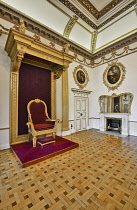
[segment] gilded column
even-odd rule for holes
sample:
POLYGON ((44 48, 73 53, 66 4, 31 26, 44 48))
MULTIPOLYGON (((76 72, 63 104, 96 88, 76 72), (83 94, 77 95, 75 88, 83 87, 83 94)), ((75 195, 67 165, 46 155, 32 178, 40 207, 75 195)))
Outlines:
POLYGON ((69 116, 69 106, 68 91, 68 68, 66 68, 64 72, 63 70, 62 77, 62 131, 68 131, 69 129, 69 120, 68 122, 69 116))
POLYGON ((56 78, 55 80, 54 75, 52 71, 51 74, 51 119, 56 119, 56 78))

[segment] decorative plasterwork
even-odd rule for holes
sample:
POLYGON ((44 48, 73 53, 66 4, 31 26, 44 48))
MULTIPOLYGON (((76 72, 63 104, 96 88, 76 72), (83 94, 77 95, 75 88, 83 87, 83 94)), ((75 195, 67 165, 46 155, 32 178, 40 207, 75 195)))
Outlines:
POLYGON ((135 0, 131 2, 123 8, 111 16, 112 17, 107 18, 107 20, 100 24, 99 23, 98 29, 99 29, 104 26, 111 21, 123 13, 134 5, 136 4, 137 0, 135 0))
POLYGON ((67 38, 69 38, 70 33, 75 24, 78 19, 79 18, 75 15, 71 18, 70 19, 67 24, 65 28, 63 36, 67 38))
POLYGON ((87 90, 75 89, 77 88, 72 88, 71 91, 78 96, 82 95, 84 96, 87 95, 85 96, 89 95, 92 91, 87 90))
POLYGON ((8 34, 9 29, 8 28, 6 28, 4 26, 0 24, 0 26, 2 29, 0 29, 0 37, 2 34, 8 34), (2 30, 3 29, 3 30, 2 30))
POLYGON ((118 88, 121 84, 125 78, 126 71, 124 65, 122 63, 118 62, 113 62, 107 65, 109 66, 105 69, 105 70, 103 74, 103 83, 107 86, 109 90, 114 90, 118 88))
POLYGON ((83 89, 88 83, 89 81, 89 77, 87 72, 83 66, 82 65, 78 65, 80 66, 75 67, 73 74, 73 75, 75 82, 79 87, 79 88, 83 89))
POLYGON ((110 3, 100 11, 99 11, 87 0, 78 0, 78 2, 80 2, 93 16, 97 19, 98 19, 104 15, 110 10, 120 3, 121 2, 124 0, 112 0, 111 3, 110 3))
MULTIPOLYGON (((103 49, 99 49, 98 52, 97 52, 93 54, 90 52, 82 48, 69 40, 67 40, 67 41, 71 46, 70 50, 75 53, 74 54, 75 58, 79 58, 78 57, 79 55, 84 57, 83 58, 80 62, 78 59, 75 60, 88 66, 95 67, 95 66, 103 64, 105 62, 107 62, 107 57, 104 61, 105 55, 106 55, 121 48, 137 41, 137 33, 136 31, 132 34, 128 35, 120 40, 119 40, 114 43, 110 43, 110 45, 108 46, 102 46, 104 47, 103 49), (101 58, 100 62, 95 62, 96 59, 100 58, 101 58)), ((16 12, 12 9, 0 3, 0 17, 15 24, 19 24, 20 17, 21 15, 25 23, 25 26, 27 30, 38 34, 38 35, 43 37, 50 41, 50 47, 55 48, 55 44, 57 44, 61 46, 64 46, 66 43, 66 41, 65 37, 61 36, 48 28, 41 25, 35 22, 31 19, 28 19, 28 17, 24 16, 18 12, 16 10, 16 12)), ((108 59, 109 62, 112 59, 108 59)))
MULTIPOLYGON (((99 25, 98 26, 95 24, 86 16, 77 8, 68 0, 58 0, 62 3, 73 12, 84 21, 94 29, 96 30, 100 28, 109 22, 113 19, 121 14, 131 7, 136 4, 136 0, 133 1, 129 3, 129 4, 119 11, 114 15, 106 20, 106 21, 99 25)), ((77 0, 89 11, 90 11, 93 16, 95 16, 96 19, 98 19, 104 15, 111 9, 115 7, 117 5, 122 1, 124 0, 114 0, 99 12, 100 11, 97 11, 95 7, 87 0, 77 0)))
POLYGON ((24 25, 24 20, 22 19, 19 20, 19 25, 14 25, 13 27, 14 29, 19 31, 20 32, 25 34, 26 30, 25 23, 24 25))
POLYGON ((19 13, 20 12, 15 11, 12 9, 8 7, 0 2, 0 17, 8 21, 13 23, 14 24, 18 24, 19 26, 20 16, 23 18, 25 25, 25 26, 27 30, 37 34, 42 37, 46 38, 48 41, 49 39, 51 44, 52 42, 52 46, 50 45, 51 47, 54 46, 53 43, 55 44, 55 43, 61 46, 63 46, 67 43, 66 42, 70 44, 71 46, 71 51, 72 51, 81 55, 85 57, 90 59, 92 55, 91 56, 91 52, 89 52, 69 40, 66 41, 66 38, 58 34, 52 30, 48 28, 45 26, 41 25, 41 24, 36 22, 30 18, 29 18, 24 15, 19 13))
POLYGON ((58 0, 62 3, 73 12, 79 17, 83 20, 94 29, 96 30, 97 28, 97 26, 87 17, 78 9, 72 4, 67 0, 58 0))
POLYGON ((96 43, 98 32, 96 31, 95 30, 92 34, 92 37, 91 48, 93 54, 96 48, 96 43))
MULTIPOLYGON (((93 58, 95 59, 87 60, 85 57, 79 58, 79 55, 75 53, 74 56, 75 61, 79 62, 80 63, 90 67, 93 68, 100 65, 104 64, 117 59, 121 57, 129 55, 129 54, 137 52, 137 47, 133 47, 129 46, 122 47, 122 43, 124 44, 125 44, 124 39, 123 42, 122 42, 121 41, 121 46, 119 50, 113 50, 114 48, 116 49, 116 47, 113 47, 111 52, 111 48, 109 47, 108 47, 105 52, 105 48, 102 53, 102 55, 99 51, 97 55, 96 53, 97 57, 98 55, 97 59, 93 58), (124 49, 121 49, 122 48, 124 49)), ((137 38, 137 37, 133 39, 135 41, 137 38)), ((131 39, 130 40, 131 42, 131 39)), ((119 48, 119 45, 118 46, 119 48)))

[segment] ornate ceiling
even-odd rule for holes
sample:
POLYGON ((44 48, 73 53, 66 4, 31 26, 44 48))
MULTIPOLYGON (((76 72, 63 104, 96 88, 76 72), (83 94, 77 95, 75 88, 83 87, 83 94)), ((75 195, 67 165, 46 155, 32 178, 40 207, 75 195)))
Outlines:
MULTIPOLYGON (((96 30, 100 28, 124 12, 131 7, 137 3, 137 0, 94 0, 57 0, 60 2, 65 5, 68 9, 75 13, 77 16, 83 20, 94 29, 96 29, 96 30)), ((51 1, 53 0, 49 0, 51 1)))

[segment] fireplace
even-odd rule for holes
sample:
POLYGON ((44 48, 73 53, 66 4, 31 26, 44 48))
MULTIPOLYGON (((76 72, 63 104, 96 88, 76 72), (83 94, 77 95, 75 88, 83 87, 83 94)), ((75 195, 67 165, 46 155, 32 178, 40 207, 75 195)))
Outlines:
POLYGON ((129 114, 127 113, 100 113, 100 131, 107 131, 108 129, 117 130, 123 135, 124 135, 128 136, 129 134, 129 114))
POLYGON ((106 118, 106 130, 110 131, 113 130, 117 131, 121 133, 122 120, 121 119, 113 118, 106 118))

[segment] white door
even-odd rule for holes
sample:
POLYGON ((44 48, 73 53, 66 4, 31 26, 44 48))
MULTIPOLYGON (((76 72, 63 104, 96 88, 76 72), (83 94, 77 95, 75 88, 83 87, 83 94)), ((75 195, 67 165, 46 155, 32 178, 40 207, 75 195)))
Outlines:
POLYGON ((88 123, 88 98, 80 97, 75 97, 75 130, 78 131, 82 130, 87 129, 88 123))

